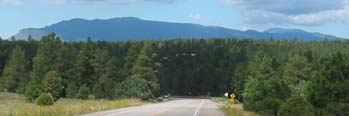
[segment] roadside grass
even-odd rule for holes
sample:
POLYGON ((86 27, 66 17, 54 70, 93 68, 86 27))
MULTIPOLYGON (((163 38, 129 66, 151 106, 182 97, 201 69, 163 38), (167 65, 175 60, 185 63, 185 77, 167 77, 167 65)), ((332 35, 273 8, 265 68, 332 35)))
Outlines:
POLYGON ((70 99, 64 98, 60 99, 51 106, 38 106, 34 103, 30 103, 26 101, 24 96, 19 94, 2 92, 0 94, 0 116, 69 116, 83 114, 111 109, 118 108, 133 106, 141 105, 142 104, 142 100, 136 99, 131 99, 111 100, 90 100, 70 99))
POLYGON ((223 98, 214 98, 214 100, 218 102, 219 104, 220 102, 220 107, 219 107, 221 111, 223 111, 225 114, 225 116, 258 116, 257 114, 252 112, 246 111, 244 110, 242 105, 244 104, 231 104, 229 101, 229 99, 223 98))

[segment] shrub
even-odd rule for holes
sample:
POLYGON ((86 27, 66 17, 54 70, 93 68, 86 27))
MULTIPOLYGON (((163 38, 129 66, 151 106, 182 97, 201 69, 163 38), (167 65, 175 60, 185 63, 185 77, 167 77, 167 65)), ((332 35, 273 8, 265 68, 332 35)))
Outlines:
POLYGON ((53 94, 47 93, 44 93, 40 94, 40 95, 37 99, 37 101, 36 99, 37 105, 43 106, 48 105, 53 105, 54 99, 52 95, 53 94))
POLYGON ((119 87, 117 87, 116 92, 116 97, 127 98, 135 98, 148 99, 152 97, 152 94, 150 89, 148 85, 146 80, 143 79, 136 75, 129 77, 124 81, 121 83, 119 87))
POLYGON ((5 86, 4 85, 0 83, 0 92, 4 92, 5 90, 5 86))
POLYGON ((291 97, 289 98, 282 104, 278 113, 279 116, 313 116, 312 107, 310 103, 308 102, 303 98, 299 96, 294 96, 296 97, 291 97))
POLYGON ((81 86, 78 92, 77 97, 81 99, 87 99, 90 93, 90 91, 88 87, 84 85, 85 86, 81 86))
POLYGON ((32 102, 39 96, 41 92, 38 86, 36 86, 32 83, 30 83, 26 86, 25 91, 25 93, 24 93, 26 97, 26 100, 30 102, 32 102))
POLYGON ((75 94, 79 91, 77 91, 78 89, 77 85, 73 82, 70 82, 67 87, 66 90, 67 97, 71 98, 75 98, 77 94, 75 94))

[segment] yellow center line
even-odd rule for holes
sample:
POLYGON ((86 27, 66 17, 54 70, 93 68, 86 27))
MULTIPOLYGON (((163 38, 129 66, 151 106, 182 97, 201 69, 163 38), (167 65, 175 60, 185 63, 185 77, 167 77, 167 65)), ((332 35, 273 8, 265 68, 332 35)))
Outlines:
POLYGON ((167 112, 171 111, 177 108, 187 105, 188 103, 187 102, 183 104, 182 105, 170 108, 168 108, 161 110, 158 112, 148 115, 149 116, 157 116, 161 114, 163 114, 167 112))

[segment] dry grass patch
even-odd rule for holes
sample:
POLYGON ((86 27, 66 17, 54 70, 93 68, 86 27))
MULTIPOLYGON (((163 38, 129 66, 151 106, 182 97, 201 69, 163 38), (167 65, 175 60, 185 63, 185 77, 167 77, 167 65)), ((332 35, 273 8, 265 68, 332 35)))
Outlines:
POLYGON ((69 99, 61 99, 59 100, 51 106, 38 106, 33 103, 29 103, 25 101, 25 97, 22 95, 11 93, 0 93, 0 116, 12 116, 10 115, 19 116, 68 116, 88 113, 111 109, 126 107, 140 105, 142 104, 142 100, 136 99, 109 100, 91 100, 69 99))
POLYGON ((257 114, 253 112, 245 111, 243 108, 243 104, 230 104, 228 99, 222 98, 215 98, 214 100, 218 102, 219 104, 220 102, 220 110, 222 110, 226 115, 227 116, 258 116, 257 114))

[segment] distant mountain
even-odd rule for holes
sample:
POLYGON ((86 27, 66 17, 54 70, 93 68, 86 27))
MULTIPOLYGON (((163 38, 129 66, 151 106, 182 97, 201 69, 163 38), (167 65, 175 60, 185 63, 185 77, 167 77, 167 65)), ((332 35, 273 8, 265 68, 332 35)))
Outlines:
POLYGON ((84 40, 88 37, 90 37, 94 40, 100 40, 113 41, 128 40, 163 39, 186 38, 244 38, 267 39, 271 38, 278 39, 293 39, 296 37, 302 40, 308 41, 309 40, 323 40, 324 38, 333 39, 341 39, 341 38, 333 36, 320 33, 315 33, 307 32, 302 30, 294 29, 289 29, 275 28, 269 29, 263 32, 259 32, 254 30, 243 31, 214 26, 205 26, 196 24, 184 23, 176 23, 164 22, 156 21, 144 20, 138 18, 130 17, 125 17, 123 18, 116 18, 104 20, 97 19, 93 20, 77 19, 73 19, 65 21, 60 22, 43 28, 31 28, 20 30, 18 34, 14 35, 18 39, 26 39, 30 34, 34 38, 39 39, 43 36, 51 32, 55 32, 62 38, 65 40, 72 41, 84 40))

